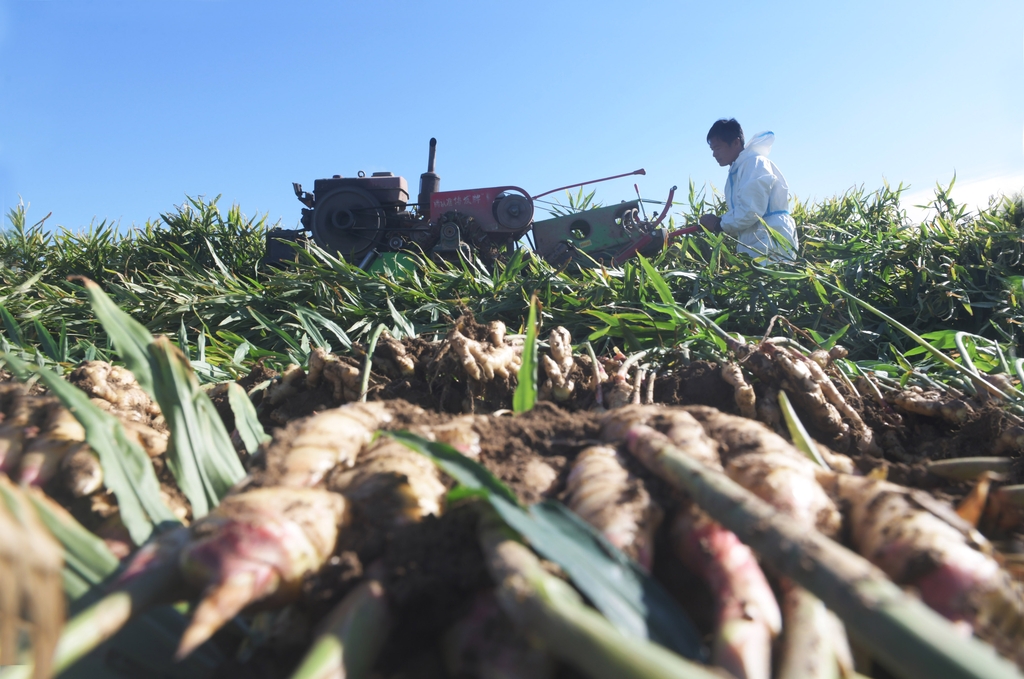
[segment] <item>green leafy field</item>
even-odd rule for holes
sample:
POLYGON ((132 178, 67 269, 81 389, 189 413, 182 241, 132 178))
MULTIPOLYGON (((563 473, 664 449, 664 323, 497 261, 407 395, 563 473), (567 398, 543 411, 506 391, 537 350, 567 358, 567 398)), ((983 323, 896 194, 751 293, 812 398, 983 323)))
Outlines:
MULTIPOLYGON (((522 250, 491 272, 472 260, 440 267, 425 261, 419 270, 370 275, 313 247, 296 253, 295 265, 280 270, 261 266, 267 219, 245 217, 237 205, 223 212, 216 200, 191 199, 174 211, 123 234, 106 222, 78 232, 47 228, 45 219, 31 225, 24 206, 11 210, 0 238, 0 312, 4 342, 38 362, 71 366, 89 357, 110 358, 108 341, 88 307, 78 275, 97 281, 119 306, 146 325, 152 334, 167 334, 184 349, 204 380, 243 375, 258 358, 274 365, 303 361, 311 348, 320 345, 341 353, 383 324, 394 337, 442 331, 466 308, 480 320, 503 319, 512 330, 525 328, 528 300, 535 290, 542 305, 544 326, 565 325, 577 342, 588 338, 600 353, 615 344, 627 350, 652 349, 714 358, 723 347, 697 323, 659 308, 665 297, 637 259, 619 269, 557 270, 522 250)), ((967 356, 982 371, 1016 373, 1022 338, 1024 279, 1024 208, 1020 199, 1003 198, 978 214, 950 200, 950 186, 936 188, 932 219, 912 225, 898 205, 901 188, 856 189, 816 204, 797 203, 793 215, 800 227, 801 253, 794 267, 763 267, 736 253, 725 235, 688 237, 652 260, 675 304, 731 333, 760 338, 772 324, 822 343, 842 341, 858 364, 899 376, 911 369, 927 373, 934 365, 922 348, 892 324, 850 302, 840 291, 850 293, 940 347, 967 356)), ((702 212, 723 210, 721 199, 690 187, 688 199, 671 217, 674 228, 693 222, 702 212)), ((568 210, 593 198, 570 196, 568 210)))

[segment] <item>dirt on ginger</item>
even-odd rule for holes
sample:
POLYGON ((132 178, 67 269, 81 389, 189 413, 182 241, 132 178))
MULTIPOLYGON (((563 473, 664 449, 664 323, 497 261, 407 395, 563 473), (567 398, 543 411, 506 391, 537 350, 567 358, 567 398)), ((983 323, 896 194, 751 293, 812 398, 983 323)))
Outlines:
POLYGON ((417 362, 407 351, 405 346, 385 331, 379 337, 373 361, 374 365, 378 366, 388 375, 392 377, 407 377, 416 374, 417 362), (383 356, 377 357, 378 352, 383 356))
POLYGON ((890 392, 885 397, 887 402, 905 412, 932 417, 939 417, 954 425, 962 425, 975 412, 964 400, 953 398, 948 398, 935 391, 924 391, 912 388, 906 390, 890 392))
POLYGON ((341 360, 338 356, 328 353, 319 347, 314 349, 310 355, 308 365, 309 371, 305 378, 306 387, 314 388, 324 381, 332 386, 334 400, 340 402, 347 402, 358 401, 361 396, 361 373, 360 369, 341 360))
POLYGON ((112 365, 103 361, 87 361, 74 370, 68 377, 69 381, 91 397, 101 399, 111 405, 119 419, 133 419, 124 415, 135 413, 140 418, 156 418, 161 416, 159 406, 149 398, 130 371, 124 367, 112 365))

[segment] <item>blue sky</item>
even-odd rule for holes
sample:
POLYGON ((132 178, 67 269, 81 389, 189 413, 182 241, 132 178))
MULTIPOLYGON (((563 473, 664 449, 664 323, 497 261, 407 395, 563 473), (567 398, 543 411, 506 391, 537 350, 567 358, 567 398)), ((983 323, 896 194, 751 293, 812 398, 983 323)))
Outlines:
MULTIPOLYGON (((1024 4, 1020 0, 903 2, 609 2, 344 2, 0 0, 0 207, 5 213, 24 199, 33 221, 52 211, 48 225, 79 229, 95 219, 139 225, 193 196, 222 194, 221 203, 295 227, 301 207, 290 190, 294 180, 311 189, 315 178, 387 170, 406 177, 414 195, 431 136, 436 137, 442 190, 516 184, 535 194, 569 183, 646 168, 638 183, 645 197, 663 198, 672 184, 724 185, 725 170, 715 164, 703 138, 716 118, 737 117, 749 136, 769 128, 777 134, 772 156, 799 199, 821 199, 863 184, 867 189, 904 182, 915 197, 957 174, 959 187, 979 193, 1024 189, 1024 4)), ((598 199, 610 203, 633 196, 632 178, 599 186, 598 199)))

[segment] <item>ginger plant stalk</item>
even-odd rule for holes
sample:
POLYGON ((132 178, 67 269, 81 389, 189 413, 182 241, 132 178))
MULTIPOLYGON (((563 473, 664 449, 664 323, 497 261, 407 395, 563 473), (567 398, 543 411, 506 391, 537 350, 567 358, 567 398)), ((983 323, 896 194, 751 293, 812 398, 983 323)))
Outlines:
POLYGON ((291 675, 291 679, 360 679, 368 676, 393 624, 393 619, 382 584, 378 579, 370 578, 359 585, 347 595, 320 625, 320 630, 297 670, 291 675))
POLYGON ((840 633, 842 627, 829 619, 830 614, 821 601, 806 590, 786 581, 783 585, 783 617, 785 628, 782 640, 782 648, 778 679, 839 679, 840 672, 835 645, 846 640, 834 640, 832 635, 840 633))
POLYGON ((577 592, 567 583, 547 572, 532 551, 520 542, 493 512, 486 510, 480 521, 479 537, 491 577, 497 584, 497 594, 500 605, 518 627, 531 635, 551 653, 593 679, 618 679, 625 676, 643 679, 722 679, 720 675, 703 666, 684 659, 647 640, 623 635, 595 610, 587 606, 577 592))

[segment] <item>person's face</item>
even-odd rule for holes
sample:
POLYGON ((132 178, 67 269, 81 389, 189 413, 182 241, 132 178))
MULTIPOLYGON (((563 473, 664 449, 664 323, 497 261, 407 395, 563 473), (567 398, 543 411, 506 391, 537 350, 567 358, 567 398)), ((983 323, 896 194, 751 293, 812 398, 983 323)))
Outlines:
POLYGON ((732 164, 743 149, 743 143, 741 139, 737 137, 731 143, 727 143, 716 137, 709 140, 709 145, 712 151, 714 159, 718 162, 720 166, 727 166, 732 164))

